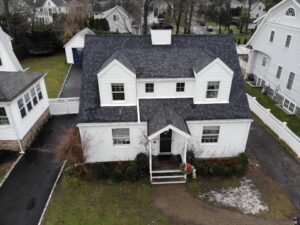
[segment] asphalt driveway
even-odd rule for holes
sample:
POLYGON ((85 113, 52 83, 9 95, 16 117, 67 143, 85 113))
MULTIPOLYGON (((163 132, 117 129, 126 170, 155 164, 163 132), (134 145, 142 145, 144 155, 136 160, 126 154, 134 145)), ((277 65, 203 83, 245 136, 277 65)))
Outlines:
POLYGON ((59 97, 61 98, 78 97, 80 96, 80 92, 81 80, 82 67, 79 65, 72 65, 62 91, 59 97))
POLYGON ((36 225, 39 220, 46 203, 49 195, 62 165, 62 162, 54 162, 54 153, 57 149, 62 134, 68 129, 76 125, 77 116, 68 115, 66 116, 52 117, 46 125, 31 148, 27 150, 25 154, 16 166, 0 190, 0 225, 36 225))
POLYGON ((300 210, 300 163, 288 153, 286 149, 267 131, 260 125, 258 123, 254 122, 251 127, 250 135, 248 141, 247 148, 246 152, 250 159, 258 162, 261 166, 263 170, 266 174, 274 179, 285 191, 298 210, 300 210))

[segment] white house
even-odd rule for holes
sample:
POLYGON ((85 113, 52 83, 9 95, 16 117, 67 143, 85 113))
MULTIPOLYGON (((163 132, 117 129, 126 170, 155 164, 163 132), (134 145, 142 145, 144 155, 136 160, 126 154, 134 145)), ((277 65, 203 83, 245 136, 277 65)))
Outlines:
POLYGON ((247 72, 254 81, 251 83, 255 86, 262 86, 268 93, 287 113, 300 115, 299 106, 300 108, 300 82, 299 78, 300 74, 300 66, 298 60, 300 56, 299 48, 300 34, 300 22, 299 18, 300 14, 300 5, 298 1, 290 0, 284 0, 269 10, 267 14, 260 23, 257 30, 249 41, 248 45, 250 49, 247 72))
POLYGON ((53 16, 59 14, 66 14, 68 11, 68 9, 65 1, 63 0, 38 0, 35 2, 34 3, 36 7, 36 13, 35 17, 37 21, 43 24, 48 24, 53 22, 53 16))
POLYGON ((88 28, 84 28, 84 29, 80 31, 71 39, 64 45, 67 63, 70 64, 82 64, 82 59, 84 46, 85 38, 86 35, 95 35, 95 33, 91 30, 88 28))
MULTIPOLYGON (((250 17, 251 20, 254 20, 261 17, 266 14, 265 9, 265 4, 260 0, 256 0, 251 2, 250 17)), ((248 10, 249 8, 249 1, 247 0, 246 1, 242 0, 232 0, 231 3, 231 7, 232 9, 237 8, 241 8, 243 12, 243 10, 248 10)), ((240 19, 236 17, 233 19, 237 20, 240 19)))
POLYGON ((0 27, 0 107, 0 150, 9 150, 20 151, 22 152, 28 148, 34 139, 37 133, 49 117, 49 104, 44 79, 44 73, 35 73, 25 72, 14 54, 8 35, 3 32, 0 27))
POLYGON ((94 12, 94 18, 96 19, 100 19, 104 18, 108 21, 110 30, 112 32, 122 33, 126 33, 139 34, 140 32, 140 28, 138 24, 134 19, 122 6, 116 5, 116 6, 103 12, 94 12))
POLYGON ((87 141, 86 162, 104 162, 133 160, 138 152, 147 152, 150 156, 151 181, 158 181, 154 174, 158 171, 157 165, 162 163, 168 165, 168 161, 159 161, 160 156, 178 156, 180 162, 186 162, 186 154, 188 150, 193 150, 198 158, 233 157, 245 151, 250 126, 252 121, 236 51, 235 45, 230 37, 220 35, 178 36, 172 36, 172 26, 163 24, 156 24, 151 27, 151 36, 109 35, 86 37, 81 88, 80 113, 80 121, 78 125, 82 141, 87 141))

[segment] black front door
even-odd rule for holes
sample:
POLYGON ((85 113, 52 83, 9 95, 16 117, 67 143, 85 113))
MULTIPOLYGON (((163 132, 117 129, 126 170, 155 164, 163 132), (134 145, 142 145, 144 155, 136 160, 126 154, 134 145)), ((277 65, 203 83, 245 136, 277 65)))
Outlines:
POLYGON ((160 152, 163 153, 171 153, 171 149, 172 135, 172 130, 170 130, 165 132, 161 134, 160 135, 160 152))

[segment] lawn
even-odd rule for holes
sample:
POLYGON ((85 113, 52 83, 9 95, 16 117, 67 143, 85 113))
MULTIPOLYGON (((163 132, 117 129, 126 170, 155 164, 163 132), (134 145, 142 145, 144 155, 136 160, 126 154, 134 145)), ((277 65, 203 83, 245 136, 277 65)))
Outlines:
POLYGON ((57 98, 68 71, 69 67, 70 66, 66 64, 65 55, 64 53, 60 53, 54 55, 42 57, 31 57, 23 60, 21 63, 30 68, 29 72, 30 71, 39 72, 43 72, 47 73, 45 80, 48 92, 49 99, 50 98, 57 98))
POLYGON ((96 224, 107 225, 113 225, 120 224, 124 225, 147 224, 162 224, 166 225, 171 224, 160 212, 156 210, 151 201, 152 188, 148 182, 139 182, 131 183, 129 182, 115 183, 108 181, 103 182, 93 181, 87 181, 77 178, 69 176, 64 176, 58 186, 53 197, 44 223, 45 225, 64 224, 76 225, 77 224, 92 225, 96 224))
POLYGON ((269 97, 269 96, 261 94, 261 89, 259 88, 255 88, 251 87, 248 83, 245 82, 245 87, 249 95, 256 97, 256 100, 263 106, 268 109, 271 109, 272 114, 277 118, 283 122, 287 122, 287 126, 297 135, 300 137, 300 118, 299 118, 295 116, 288 115, 277 106, 275 105, 278 104, 269 97))

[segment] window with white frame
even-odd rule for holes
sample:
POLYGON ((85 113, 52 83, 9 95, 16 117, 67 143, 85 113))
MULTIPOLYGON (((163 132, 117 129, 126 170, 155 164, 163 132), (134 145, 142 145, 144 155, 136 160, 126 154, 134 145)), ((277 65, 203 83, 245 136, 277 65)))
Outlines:
POLYGON ((125 100, 124 84, 122 83, 114 83, 111 85, 112 89, 112 95, 113 101, 121 101, 125 100))
POLYGON ((34 106, 38 104, 37 96, 35 88, 33 87, 30 91, 31 96, 33 104, 34 104, 34 106))
POLYGON ((3 125, 9 125, 9 121, 6 111, 4 107, 0 107, 0 126, 3 125))
POLYGON ((289 48, 290 46, 292 36, 291 35, 287 35, 285 45, 286 48, 289 48))
POLYGON ((145 92, 148 93, 153 93, 154 91, 154 83, 146 83, 145 86, 145 92))
POLYGON ((176 83, 176 92, 184 92, 185 90, 185 83, 176 83))
POLYGON ((264 68, 266 66, 267 62, 267 57, 263 56, 262 59, 262 64, 261 64, 264 68))
POLYGON ((295 108, 295 104, 291 102, 287 99, 285 99, 283 105, 283 107, 292 113, 294 113, 295 108))
POLYGON ((44 99, 43 98, 43 94, 42 93, 40 84, 37 84, 36 87, 38 98, 40 100, 44 99))
POLYGON ((287 16, 291 16, 294 17, 295 15, 295 10, 292 8, 288 8, 286 11, 285 15, 287 16))
POLYGON ((25 106, 22 96, 18 101, 18 105, 21 117, 24 118, 27 114, 25 107, 25 106))
POLYGON ((206 99, 207 98, 217 98, 218 96, 219 89, 220 85, 220 82, 218 81, 209 81, 207 85, 206 99))
POLYGON ((130 133, 129 128, 118 128, 116 129, 112 129, 113 145, 129 145, 130 143, 130 133))
POLYGON ((293 89, 292 88, 295 76, 295 73, 291 72, 290 73, 286 88, 289 90, 293 89))
POLYGON ((33 107, 32 106, 31 99, 29 93, 30 92, 27 93, 24 95, 25 103, 27 107, 27 111, 30 112, 31 111, 33 107))
POLYGON ((220 128, 220 126, 204 126, 203 129, 201 142, 204 143, 217 143, 219 138, 220 128))
POLYGON ((271 31, 269 41, 270 42, 272 43, 274 39, 275 31, 271 31))
POLYGON ((279 79, 280 79, 282 72, 282 68, 283 70, 282 66, 278 66, 276 74, 276 78, 279 79))
POLYGON ((113 19, 114 21, 118 21, 118 16, 117 15, 113 15, 113 19))

